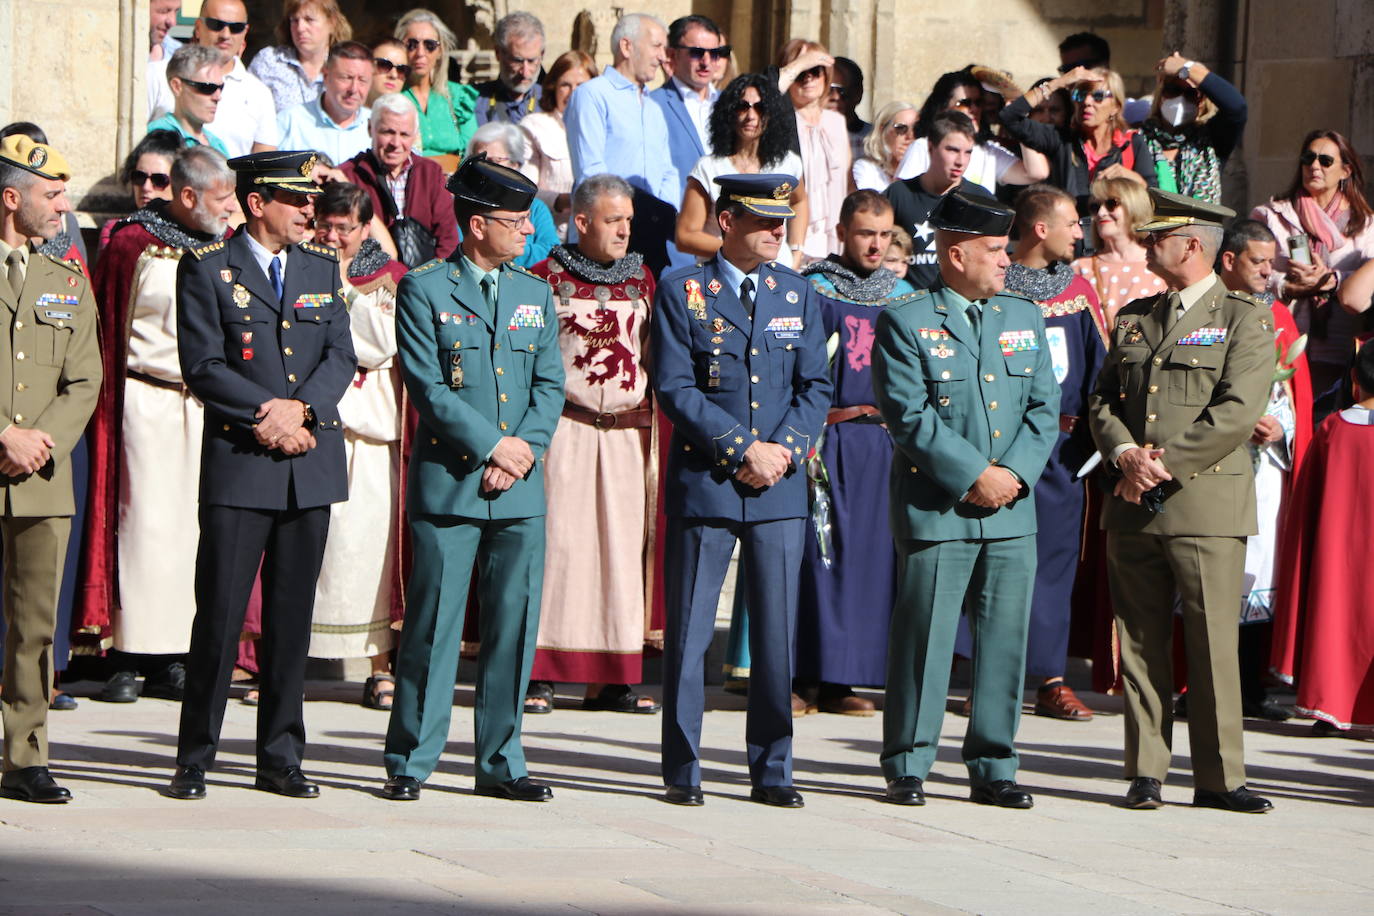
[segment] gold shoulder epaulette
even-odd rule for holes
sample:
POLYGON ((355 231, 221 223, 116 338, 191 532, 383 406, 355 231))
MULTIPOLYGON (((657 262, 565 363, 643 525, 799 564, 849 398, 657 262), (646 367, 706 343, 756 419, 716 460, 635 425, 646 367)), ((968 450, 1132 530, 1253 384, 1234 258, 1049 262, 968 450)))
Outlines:
POLYGON ((298 246, 303 250, 332 260, 338 261, 338 256, 337 249, 329 246, 322 245, 309 241, 301 241, 298 246))
POLYGON ((79 260, 74 258, 70 259, 48 256, 52 262, 84 277, 85 273, 79 260))
POLYGON ((438 259, 433 259, 423 264, 408 271, 409 274, 419 274, 431 270, 445 262, 438 259))
POLYGON ((545 279, 533 273, 525 267, 518 265, 513 262, 507 262, 507 266, 511 269, 537 280, 543 281, 545 279))
POLYGON ((225 241, 219 240, 196 247, 189 248, 190 253, 198 260, 202 260, 209 255, 225 248, 225 241))

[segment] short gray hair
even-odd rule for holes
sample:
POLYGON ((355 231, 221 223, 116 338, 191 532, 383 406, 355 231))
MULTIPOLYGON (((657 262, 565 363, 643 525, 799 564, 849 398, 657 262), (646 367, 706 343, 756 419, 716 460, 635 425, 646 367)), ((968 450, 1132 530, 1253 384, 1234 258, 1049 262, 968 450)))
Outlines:
POLYGON ((538 37, 542 45, 546 42, 543 24, 535 15, 525 11, 514 11, 498 20, 494 32, 494 43, 504 50, 512 38, 519 37, 523 38, 538 37))
POLYGON ((626 180, 615 174, 604 173, 588 177, 579 184, 573 194, 572 201, 572 210, 574 214, 589 214, 601 198, 609 196, 622 196, 632 200, 634 195, 634 189, 626 180))
POLYGON ((645 13, 630 13, 621 17, 612 32, 610 41, 614 55, 619 55, 619 47, 621 39, 627 39, 633 42, 639 39, 642 30, 645 22, 653 23, 666 32, 666 26, 658 17, 645 13))
POLYGON ((1179 234, 1187 235, 1198 240, 1201 248, 1203 259, 1209 263, 1215 262, 1221 249, 1225 234, 1224 229, 1218 226, 1189 225, 1180 230, 1179 234))
POLYGON ((508 122, 500 121, 490 121, 476 130, 471 138, 464 154, 470 156, 477 144, 501 143, 505 148, 510 159, 519 164, 525 163, 527 145, 524 132, 518 127, 508 122))
POLYGON ((419 113, 414 103, 408 97, 401 93, 389 93, 378 97, 371 106, 371 118, 369 128, 377 122, 379 114, 390 113, 396 115, 408 115, 414 118, 417 130, 419 126, 419 113))
POLYGON ((198 192, 202 192, 212 187, 226 184, 234 186, 236 179, 234 172, 230 169, 224 156, 209 146, 198 145, 184 148, 177 153, 170 170, 173 192, 178 193, 184 188, 189 187, 198 192))
POLYGON ((166 71, 167 79, 178 78, 184 80, 194 80, 195 74, 208 67, 221 67, 225 60, 225 55, 217 48, 188 43, 177 49, 170 59, 166 71))
POLYGON ((6 162, 0 162, 0 189, 13 189, 21 191, 27 191, 38 177, 35 173, 6 162))

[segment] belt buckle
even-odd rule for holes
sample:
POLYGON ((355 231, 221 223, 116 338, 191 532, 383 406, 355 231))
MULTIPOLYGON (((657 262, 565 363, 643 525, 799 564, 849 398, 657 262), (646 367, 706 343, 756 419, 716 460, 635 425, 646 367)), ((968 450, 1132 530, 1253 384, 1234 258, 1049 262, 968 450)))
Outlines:
POLYGON ((597 415, 593 424, 598 430, 608 430, 616 428, 618 424, 618 418, 614 413, 602 412, 597 415))

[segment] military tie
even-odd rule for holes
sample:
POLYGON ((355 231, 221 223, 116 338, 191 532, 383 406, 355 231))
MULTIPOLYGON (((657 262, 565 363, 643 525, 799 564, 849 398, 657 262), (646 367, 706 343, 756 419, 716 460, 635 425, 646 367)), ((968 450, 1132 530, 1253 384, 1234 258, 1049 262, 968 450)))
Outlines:
POLYGON ((281 263, 279 258, 274 256, 270 265, 269 276, 272 286, 279 302, 282 301, 284 294, 284 288, 281 263))
POLYGON ((481 290, 485 301, 488 306, 493 323, 495 321, 496 311, 496 305, 494 291, 495 284, 493 278, 489 275, 485 275, 480 282, 481 290))
POLYGON ((741 284, 739 298, 747 314, 752 319, 754 308, 754 301, 753 297, 754 283, 751 278, 746 277, 741 284))
POLYGON ((22 249, 16 248, 11 251, 6 260, 8 282, 16 296, 21 293, 24 281, 25 271, 25 253, 22 249))
POLYGON ((980 334, 981 314, 981 308, 978 302, 974 302, 969 305, 965 313, 975 339, 979 339, 980 334))
POLYGON ((1167 319, 1166 330, 1171 330, 1174 325, 1181 319, 1185 311, 1179 292, 1171 292, 1167 298, 1167 319))

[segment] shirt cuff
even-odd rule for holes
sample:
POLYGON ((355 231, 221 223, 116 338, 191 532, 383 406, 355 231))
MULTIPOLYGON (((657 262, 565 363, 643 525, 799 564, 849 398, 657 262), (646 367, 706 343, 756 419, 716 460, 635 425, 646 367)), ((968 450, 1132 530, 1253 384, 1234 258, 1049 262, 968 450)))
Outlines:
POLYGON ((1139 447, 1134 443, 1125 443, 1115 447, 1110 454, 1109 459, 1112 465, 1115 466, 1120 456, 1128 450, 1139 447))

